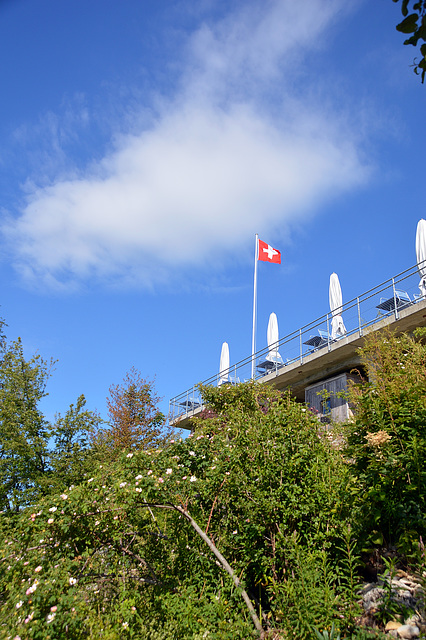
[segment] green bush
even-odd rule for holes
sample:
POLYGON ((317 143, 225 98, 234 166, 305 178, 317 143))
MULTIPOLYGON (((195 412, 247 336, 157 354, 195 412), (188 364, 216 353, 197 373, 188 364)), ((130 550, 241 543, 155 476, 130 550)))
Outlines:
MULTIPOLYGON (((310 593, 317 594, 314 607, 306 598, 297 605, 309 612, 309 622, 327 625, 335 615, 346 616, 345 586, 340 578, 345 555, 337 547, 345 538, 351 508, 353 481, 340 454, 334 451, 319 430, 319 424, 304 407, 295 403, 289 396, 257 385, 250 384, 227 388, 202 390, 209 407, 190 438, 171 443, 163 449, 124 453, 118 461, 102 466, 81 484, 44 499, 13 517, 3 514, 1 556, 3 569, 0 580, 2 607, 1 628, 6 634, 30 638, 63 637, 118 637, 125 632, 130 637, 159 637, 173 626, 173 638, 249 638, 253 632, 253 622, 241 596, 246 589, 263 624, 292 629, 291 622, 283 620, 283 601, 289 602, 291 592, 302 594, 303 567, 316 566, 310 593), (229 563, 242 584, 237 588, 185 514, 191 516, 229 563)), ((297 637, 309 637, 306 624, 297 637)))
POLYGON ((346 454, 352 462, 351 469, 362 486, 361 525, 365 539, 372 544, 390 544, 405 540, 408 546, 426 533, 425 507, 426 503, 426 349, 420 339, 422 335, 422 330, 416 338, 406 335, 395 336, 388 332, 371 334, 360 353, 367 372, 369 381, 353 387, 351 397, 354 407, 354 421, 349 425, 346 454))

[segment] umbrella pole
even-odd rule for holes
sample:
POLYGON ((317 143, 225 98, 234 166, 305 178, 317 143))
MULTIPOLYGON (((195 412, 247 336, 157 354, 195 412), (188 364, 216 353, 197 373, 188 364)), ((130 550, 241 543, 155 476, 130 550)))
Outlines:
POLYGON ((255 375, 255 367, 256 331, 256 322, 257 300, 257 276, 258 254, 259 245, 258 238, 258 234, 255 234, 255 254, 254 277, 254 282, 253 305, 253 317, 252 340, 252 350, 251 373, 251 377, 254 381, 255 375))

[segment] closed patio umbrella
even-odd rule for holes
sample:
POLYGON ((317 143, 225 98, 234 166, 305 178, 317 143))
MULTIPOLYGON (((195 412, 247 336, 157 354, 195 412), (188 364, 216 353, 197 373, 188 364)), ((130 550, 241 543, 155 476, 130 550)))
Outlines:
POLYGON ((268 324, 267 333, 267 340, 269 352, 266 358, 267 361, 276 363, 283 364, 282 358, 278 351, 278 342, 279 338, 278 323, 276 314, 273 311, 270 315, 268 324))
POLYGON ((419 286, 422 296, 426 296, 426 220, 422 219, 417 223, 416 244, 416 254, 418 270, 421 278, 419 286))
POLYGON ((339 279, 336 273, 332 273, 330 277, 329 296, 330 307, 332 314, 332 325, 331 336, 333 340, 346 334, 346 329, 341 315, 342 299, 342 293, 339 279))
POLYGON ((219 371, 219 377, 218 386, 229 382, 229 372, 230 362, 229 347, 227 342, 224 342, 222 345, 220 360, 219 371))

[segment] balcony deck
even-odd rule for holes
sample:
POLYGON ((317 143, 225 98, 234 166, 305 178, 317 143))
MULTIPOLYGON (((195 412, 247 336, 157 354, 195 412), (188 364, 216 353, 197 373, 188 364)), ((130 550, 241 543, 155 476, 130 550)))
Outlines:
MULTIPOLYGON (((305 402, 305 388, 318 381, 326 379, 359 366, 360 358, 357 352, 370 332, 383 330, 386 326, 397 333, 412 332, 415 328, 426 326, 426 300, 416 295, 419 276, 415 266, 342 306, 342 315, 348 329, 346 335, 336 340, 318 341, 306 338, 313 332, 329 334, 331 314, 327 314, 279 341, 278 346, 286 364, 277 366, 268 372, 257 369, 256 380, 263 384, 268 384, 278 389, 290 388, 294 397, 301 402, 305 402), (402 289, 408 293, 409 303, 399 304, 397 292, 402 289), (382 306, 387 304, 389 310, 382 314, 382 306), (321 346, 315 347, 316 342, 321 346)), ((169 424, 191 430, 191 418, 200 415, 203 407, 195 387, 170 400, 169 424)), ((248 372, 252 361, 251 356, 229 368, 230 383, 236 382, 248 372)), ((256 362, 264 362, 268 349, 255 353, 256 362)), ((217 384, 218 376, 213 376, 202 384, 217 384)))

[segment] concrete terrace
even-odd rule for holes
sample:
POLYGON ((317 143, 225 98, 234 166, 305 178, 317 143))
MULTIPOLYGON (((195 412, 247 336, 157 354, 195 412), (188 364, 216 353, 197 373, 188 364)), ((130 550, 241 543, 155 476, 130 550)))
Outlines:
MULTIPOLYGON (((279 340, 278 348, 283 360, 283 364, 272 364, 269 371, 261 367, 268 353, 268 347, 255 353, 256 371, 255 379, 263 384, 268 384, 278 389, 290 388, 292 393, 297 400, 305 403, 305 389, 310 385, 328 379, 357 367, 361 363, 357 352, 370 332, 382 330, 387 327, 398 333, 411 332, 417 327, 426 326, 426 300, 420 296, 418 287, 419 279, 417 264, 415 266, 380 284, 354 299, 344 304, 341 312, 347 331, 346 335, 336 340, 330 339, 331 313, 328 313, 279 340)), ((182 428, 191 429, 191 418, 200 414, 203 408, 197 387, 195 386, 169 400, 169 423, 182 428)), ((228 369, 228 383, 233 384, 250 379, 252 359, 251 355, 228 369)), ((205 384, 218 385, 219 377, 218 373, 203 382, 205 384)))

